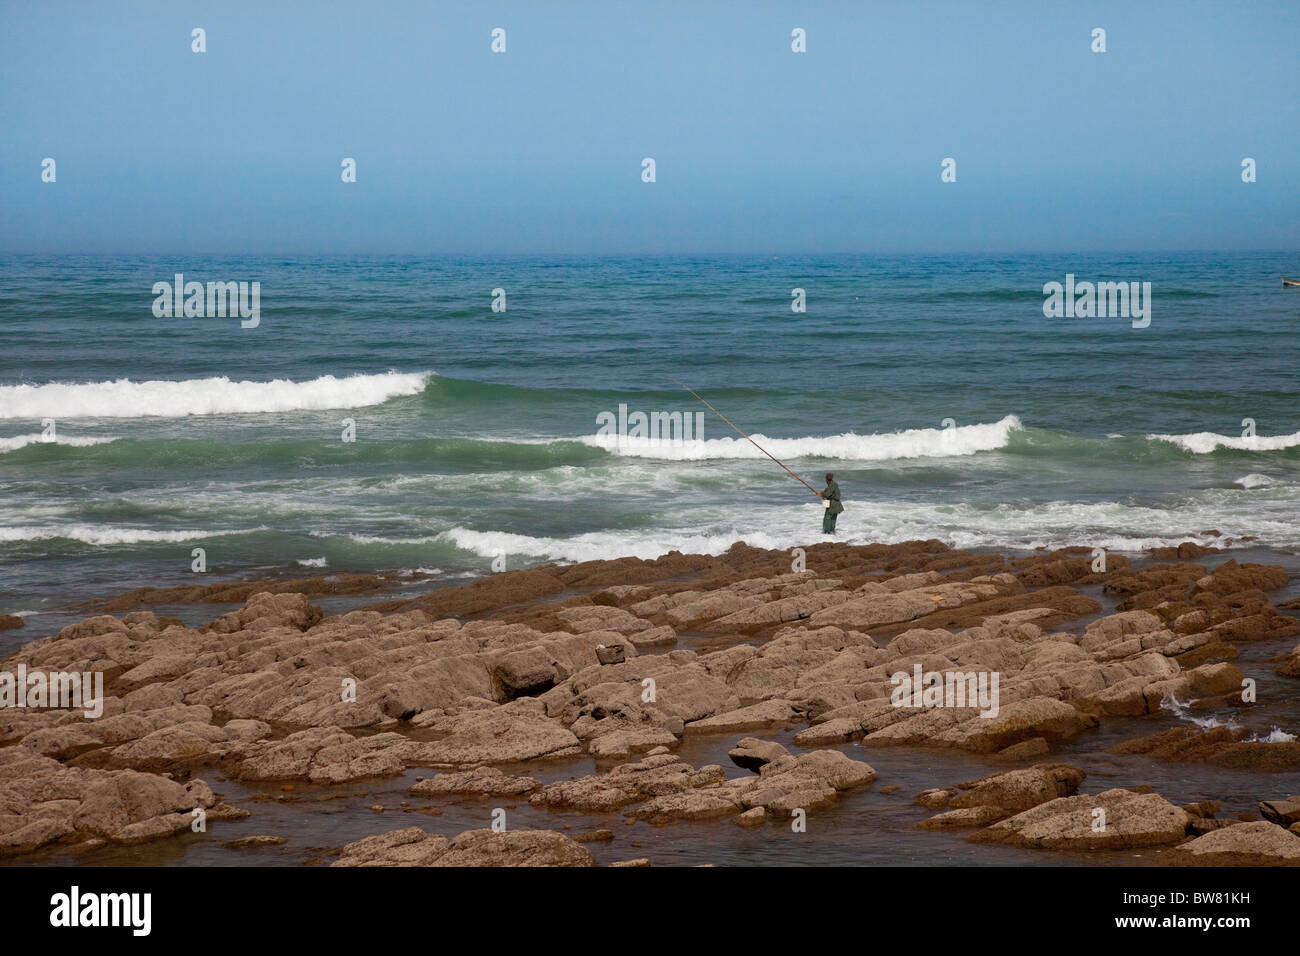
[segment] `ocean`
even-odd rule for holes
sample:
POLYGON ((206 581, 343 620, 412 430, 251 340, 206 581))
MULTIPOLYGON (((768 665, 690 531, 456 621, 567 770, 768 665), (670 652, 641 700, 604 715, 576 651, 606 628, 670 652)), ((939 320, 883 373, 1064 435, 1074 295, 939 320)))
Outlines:
MULTIPOLYGON (((281 258, 9 257, 0 262, 0 613, 22 614, 27 626, 0 634, 0 653, 87 616, 83 605, 133 588, 358 570, 410 576, 413 590, 548 562, 725 550, 736 542, 785 550, 820 539, 821 506, 811 494, 674 382, 684 382, 815 486, 832 470, 846 500, 838 536, 853 542, 939 538, 959 548, 1016 551, 1077 545, 1125 554, 1188 540, 1231 548, 1236 557, 1300 567, 1300 414, 1296 398, 1300 289, 1282 289, 1279 277, 1300 271, 1291 253, 1119 255, 395 258, 281 258), (153 286, 179 273, 189 282, 260 282, 260 321, 244 329, 238 317, 155 317, 153 286), (1046 317, 1043 285, 1072 280, 1151 283, 1148 327, 1121 317, 1046 317), (703 430, 683 441, 597 433, 620 417, 678 414, 703 430), (191 571, 194 548, 203 548, 206 573, 191 571), (806 311, 791 310, 801 288, 806 311)), ((196 622, 221 611, 195 607, 196 622)))

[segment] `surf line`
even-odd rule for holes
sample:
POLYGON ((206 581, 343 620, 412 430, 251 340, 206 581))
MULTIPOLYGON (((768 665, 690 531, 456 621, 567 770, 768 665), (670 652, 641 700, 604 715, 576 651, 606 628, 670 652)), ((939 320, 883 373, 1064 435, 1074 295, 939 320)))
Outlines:
POLYGON ((693 390, 681 382, 675 379, 669 379, 681 387, 701 402, 734 430, 757 448, 762 453, 781 467, 792 477, 799 481, 820 499, 822 495, 814 487, 763 448, 747 434, 693 390))

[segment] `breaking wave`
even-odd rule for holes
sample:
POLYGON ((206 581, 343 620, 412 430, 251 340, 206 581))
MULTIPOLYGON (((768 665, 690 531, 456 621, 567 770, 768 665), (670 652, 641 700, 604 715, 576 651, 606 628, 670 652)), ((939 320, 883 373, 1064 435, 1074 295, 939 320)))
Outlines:
MULTIPOLYGON (((753 439, 779 459, 820 458, 848 461, 881 461, 894 459, 962 456, 1000 449, 1008 445, 1011 433, 1023 428, 1018 416, 1009 415, 997 422, 937 429, 929 428, 863 436, 851 433, 830 436, 784 439, 755 434, 753 439)), ((620 456, 676 460, 763 459, 762 452, 743 438, 724 438, 673 442, 639 437, 633 438, 607 434, 581 437, 580 441, 620 456)))
POLYGON ((1195 454, 1210 454, 1221 448, 1242 451, 1270 451, 1286 449, 1300 445, 1300 431, 1288 435, 1243 437, 1222 435, 1211 432, 1199 432, 1186 434, 1153 434, 1146 436, 1153 441, 1169 442, 1195 454))
POLYGON ((226 376, 178 381, 160 380, 134 382, 128 379, 90 383, 54 383, 38 385, 0 386, 0 419, 183 417, 201 415, 240 414, 365 407, 380 404, 393 398, 422 393, 434 372, 402 373, 391 371, 382 374, 338 376, 328 375, 302 382, 280 379, 265 382, 233 381, 226 376))

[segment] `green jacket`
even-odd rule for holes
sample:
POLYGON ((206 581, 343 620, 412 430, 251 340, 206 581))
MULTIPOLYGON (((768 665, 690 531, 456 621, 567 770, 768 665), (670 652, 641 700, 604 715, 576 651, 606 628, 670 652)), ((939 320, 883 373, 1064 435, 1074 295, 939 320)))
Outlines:
POLYGON ((832 480, 828 483, 826 488, 822 494, 823 499, 830 501, 829 513, 834 514, 842 513, 844 510, 841 500, 841 495, 838 483, 832 480))

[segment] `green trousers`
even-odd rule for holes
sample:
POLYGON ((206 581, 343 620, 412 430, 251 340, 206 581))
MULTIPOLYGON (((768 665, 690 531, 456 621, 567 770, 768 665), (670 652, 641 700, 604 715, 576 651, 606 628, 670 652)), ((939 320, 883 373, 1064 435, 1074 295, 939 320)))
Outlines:
POLYGON ((834 533, 837 519, 837 514, 833 513, 828 509, 824 511, 823 524, 823 532, 829 534, 834 533))

